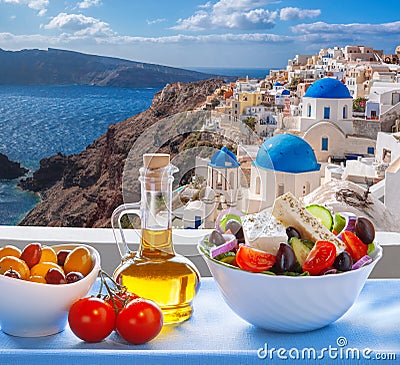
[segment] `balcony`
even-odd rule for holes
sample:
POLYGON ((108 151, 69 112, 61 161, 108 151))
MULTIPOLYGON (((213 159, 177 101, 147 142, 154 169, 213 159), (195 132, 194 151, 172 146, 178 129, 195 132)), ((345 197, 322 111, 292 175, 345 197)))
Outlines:
MULTIPOLYGON (((33 242, 39 242, 47 245, 81 243, 90 245, 94 247, 100 252, 103 270, 111 274, 120 262, 120 259, 116 243, 111 229, 91 228, 74 228, 42 227, 0 226, 0 246, 11 244, 16 246, 22 248, 27 244, 33 242)), ((400 272, 400 233, 394 232, 377 232, 376 241, 381 243, 383 250, 383 258, 377 265, 371 275, 372 278, 400 278, 400 272)), ((203 259, 199 254, 196 247, 200 238, 212 232, 209 230, 191 230, 175 229, 173 232, 173 238, 176 252, 186 256, 193 261, 203 277, 210 276, 210 273, 203 259)), ((139 241, 139 230, 126 230, 125 235, 131 250, 137 249, 139 241)))

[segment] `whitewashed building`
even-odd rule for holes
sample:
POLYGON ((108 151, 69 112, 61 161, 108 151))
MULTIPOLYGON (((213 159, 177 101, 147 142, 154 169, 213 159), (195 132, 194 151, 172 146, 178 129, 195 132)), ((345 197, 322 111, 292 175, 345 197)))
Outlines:
POLYGON ((390 110, 400 109, 400 83, 388 82, 374 82, 370 90, 370 94, 368 96, 368 100, 366 103, 366 119, 378 119, 384 114, 390 112, 390 110))

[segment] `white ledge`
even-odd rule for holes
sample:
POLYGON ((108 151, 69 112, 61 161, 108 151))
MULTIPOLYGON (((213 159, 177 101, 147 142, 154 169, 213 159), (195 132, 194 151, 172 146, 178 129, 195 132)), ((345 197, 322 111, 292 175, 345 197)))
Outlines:
MULTIPOLYGON (((21 248, 31 242, 39 242, 43 244, 49 245, 69 243, 85 243, 93 246, 100 252, 102 263, 102 268, 109 273, 113 272, 120 262, 120 257, 112 230, 107 228, 71 228, 28 226, 0 226, 0 246, 11 244, 21 248)), ((400 233, 394 232, 377 232, 376 241, 380 242, 383 247, 383 258, 376 266, 371 276, 374 278, 400 278, 400 233)), ((211 230, 195 230, 173 229, 173 239, 176 251, 190 258, 198 268, 203 276, 210 276, 210 273, 204 261, 198 252, 196 246, 200 239, 211 232, 211 230)), ((139 242, 140 230, 125 230, 124 232, 129 244, 130 250, 136 250, 139 242)))

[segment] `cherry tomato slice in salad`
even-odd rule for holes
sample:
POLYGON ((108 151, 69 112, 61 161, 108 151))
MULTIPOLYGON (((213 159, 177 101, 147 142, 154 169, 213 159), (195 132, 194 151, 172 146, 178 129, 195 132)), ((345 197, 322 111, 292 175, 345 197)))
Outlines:
POLYGON ((335 245, 331 242, 327 241, 317 241, 307 257, 302 267, 304 272, 308 271, 312 275, 318 275, 325 269, 333 265, 334 261, 336 257, 336 249, 335 245))
POLYGON ((355 263, 356 262, 362 258, 363 256, 367 255, 368 247, 368 246, 363 243, 355 234, 349 231, 344 231, 342 234, 342 239, 346 246, 346 250, 351 256, 355 263))
POLYGON ((254 272, 261 272, 269 270, 275 263, 276 259, 276 256, 254 248, 247 246, 242 245, 239 248, 236 255, 236 263, 242 270, 254 272))

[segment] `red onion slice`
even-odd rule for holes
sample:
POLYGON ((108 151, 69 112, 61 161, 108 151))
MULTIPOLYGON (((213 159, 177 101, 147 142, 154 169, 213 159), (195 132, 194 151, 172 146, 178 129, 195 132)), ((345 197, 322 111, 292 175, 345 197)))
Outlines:
POLYGON ((355 226, 357 218, 357 216, 350 214, 343 214, 343 215, 346 219, 346 224, 345 228, 336 236, 340 239, 342 239, 342 232, 347 231, 349 231, 353 233, 355 232, 355 226))
POLYGON ((219 255, 231 251, 235 248, 236 248, 238 243, 236 238, 234 235, 230 234, 225 234, 223 235, 226 241, 225 243, 219 246, 211 248, 210 250, 210 254, 212 258, 214 258, 219 255))
POLYGON ((370 256, 366 255, 359 260, 355 263, 353 264, 352 269, 353 270, 359 269, 360 268, 371 263, 373 260, 370 256))

